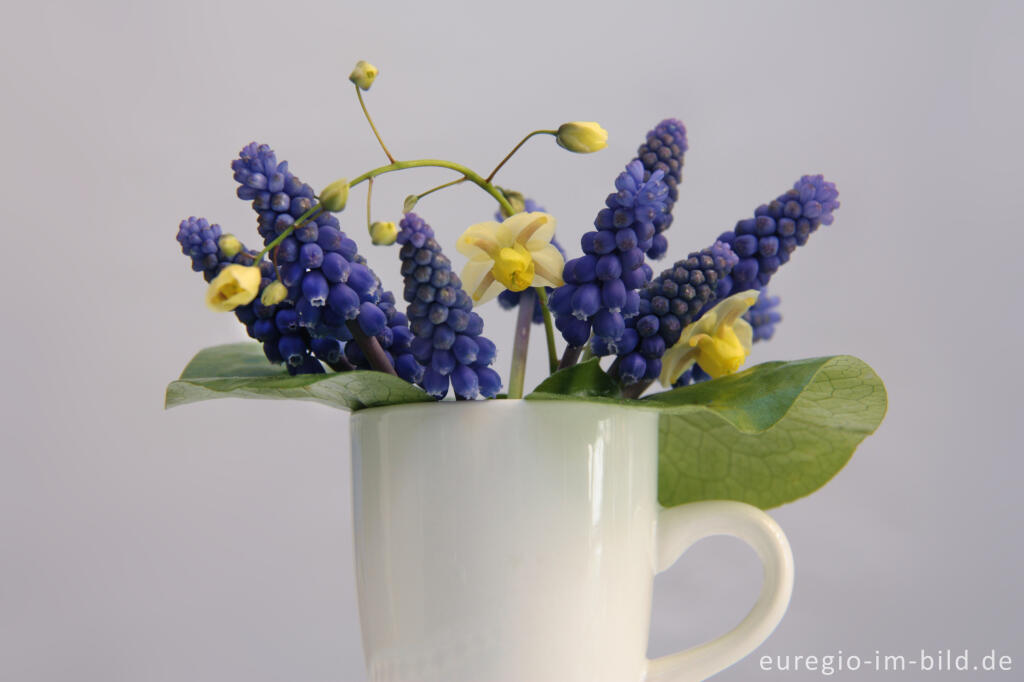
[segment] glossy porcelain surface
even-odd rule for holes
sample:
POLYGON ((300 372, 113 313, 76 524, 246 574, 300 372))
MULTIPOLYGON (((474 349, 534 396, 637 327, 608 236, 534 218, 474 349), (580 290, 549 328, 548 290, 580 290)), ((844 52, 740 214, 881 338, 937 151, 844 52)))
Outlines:
POLYGON ((704 502, 662 511, 656 501, 657 413, 610 405, 517 401, 491 401, 402 406, 361 411, 351 418, 357 576, 363 642, 370 678, 375 682, 609 682, 704 679, 748 653, 770 633, 786 609, 792 582, 792 559, 784 537, 771 518, 750 506, 729 502, 704 502), (717 533, 735 534, 754 546, 765 565, 765 587, 749 617, 730 634, 694 650, 652 661, 645 659, 653 578, 700 538, 717 533))

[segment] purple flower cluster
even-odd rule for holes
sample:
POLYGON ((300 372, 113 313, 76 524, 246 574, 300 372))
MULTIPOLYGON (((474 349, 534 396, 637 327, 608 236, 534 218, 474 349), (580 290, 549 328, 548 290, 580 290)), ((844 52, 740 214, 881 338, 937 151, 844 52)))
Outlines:
POLYGON ((770 296, 765 288, 759 292, 758 299, 742 318, 751 324, 753 332, 753 342, 766 341, 772 338, 774 331, 774 325, 781 321, 781 315, 777 309, 780 299, 776 296, 770 296))
MULTIPOLYGON (((375 337, 401 377, 412 382, 422 379, 424 368, 415 361, 410 346, 412 335, 405 316, 396 310, 394 295, 382 289, 379 279, 358 253, 357 245, 342 232, 337 218, 332 213, 320 212, 315 214, 280 242, 272 255, 280 270, 281 281, 288 289, 287 301, 294 306, 293 310, 278 312, 277 326, 282 332, 295 335, 285 346, 279 346, 281 356, 292 367, 302 367, 311 351, 337 362, 342 355, 357 368, 369 369, 370 365, 347 325, 353 320, 367 337, 375 337), (297 333, 305 329, 308 339, 297 333)), ((258 228, 266 243, 270 243, 316 204, 313 189, 290 172, 287 162, 279 162, 270 146, 249 143, 232 164, 240 198, 250 200, 258 216, 258 228)))
MULTIPOLYGON (((690 255, 664 271, 640 292, 639 315, 628 322, 623 341, 608 349, 618 355, 618 376, 626 385, 656 378, 661 373, 661 358, 665 351, 677 342, 683 328, 698 318, 701 312, 714 304, 721 281, 728 276, 739 260, 726 243, 717 242, 710 247, 690 255)), ((595 354, 603 354, 604 348, 598 348, 595 341, 595 354)))
POLYGON ((553 292, 550 302, 551 311, 556 314, 556 325, 570 347, 582 347, 592 335, 607 347, 613 346, 622 336, 626 328, 625 320, 638 313, 640 297, 637 291, 651 280, 652 270, 644 261, 644 252, 651 248, 656 233, 655 222, 665 214, 669 190, 663 181, 664 171, 656 170, 646 178, 643 163, 634 159, 616 179, 616 191, 606 198, 606 207, 599 212, 594 224, 597 229, 582 235, 581 244, 584 255, 566 262, 563 273, 564 285, 553 292))
POLYGON ((740 220, 733 230, 722 234, 718 240, 729 244, 740 260, 733 271, 726 290, 720 296, 749 289, 762 289, 781 265, 787 262, 796 248, 806 243, 810 235, 821 225, 831 225, 834 219, 833 212, 840 207, 836 186, 819 175, 804 175, 791 188, 769 203, 759 206, 754 213, 754 217, 740 220))
POLYGON ((414 213, 407 213, 401 221, 397 241, 400 245, 401 270, 404 280, 404 298, 409 304, 407 310, 411 330, 415 337, 410 344, 414 358, 427 367, 419 383, 429 394, 442 399, 447 393, 450 385, 458 398, 494 397, 501 388, 501 377, 489 366, 494 360, 496 349, 494 343, 482 335, 483 319, 472 311, 472 302, 436 240, 432 228, 414 213))
POLYGON ((637 159, 642 163, 645 170, 645 179, 658 170, 664 173, 663 179, 668 189, 668 196, 665 213, 655 218, 654 223, 656 232, 651 245, 646 251, 648 257, 655 260, 662 258, 667 251, 667 239, 663 233, 669 228, 673 219, 671 212, 678 197, 678 186, 682 179, 682 171, 685 153, 688 148, 685 126, 680 120, 670 118, 662 121, 652 130, 647 133, 646 141, 638 148, 637 159))
MULTIPOLYGON (((749 289, 760 290, 757 302, 743 317, 752 325, 754 342, 770 339, 781 316, 776 308, 780 299, 766 294, 765 287, 781 265, 787 262, 797 247, 806 244, 810 235, 822 225, 830 225, 834 220, 834 212, 841 206, 835 184, 825 180, 822 175, 804 175, 791 188, 774 200, 755 209, 754 217, 738 221, 734 229, 720 235, 719 240, 730 245, 738 260, 731 273, 721 279, 717 288, 717 297, 721 298, 749 289)), ((708 379, 707 374, 696 364, 693 370, 683 374, 675 385, 680 386, 708 379)))
MULTIPOLYGON (((253 142, 244 147, 237 158, 231 164, 235 179, 239 184, 237 194, 239 198, 252 202, 252 206, 259 216, 258 231, 267 243, 285 230, 299 217, 317 203, 312 187, 300 181, 289 169, 286 161, 278 163, 275 152, 267 145, 253 142)), ((314 226, 306 228, 307 232, 316 230, 314 226)), ((303 241, 316 241, 314 237, 303 241)))
MULTIPOLYGON (((308 331, 293 323, 297 317, 294 307, 290 302, 285 301, 272 306, 264 306, 258 297, 251 302, 235 309, 236 318, 245 325, 249 336, 261 342, 265 354, 270 361, 280 363, 290 359, 286 366, 290 374, 309 373, 320 373, 324 371, 316 357, 332 365, 336 360, 314 351, 308 331)), ((185 255, 189 255, 193 261, 193 269, 202 273, 205 280, 209 282, 225 267, 232 264, 251 266, 258 252, 244 248, 230 258, 218 249, 215 253, 204 253, 209 247, 203 244, 220 236, 221 230, 218 224, 209 224, 206 219, 191 217, 180 223, 177 238, 185 255), (197 247, 202 255, 198 261, 195 255, 197 247)), ((260 292, 275 279, 276 273, 272 263, 265 260, 260 264, 261 278, 260 292)))
POLYGON ((180 222, 177 238, 184 254, 190 256, 192 263, 192 269, 197 272, 203 272, 207 281, 212 280, 221 261, 220 248, 218 242, 222 234, 219 224, 211 224, 204 218, 197 218, 193 216, 180 222))

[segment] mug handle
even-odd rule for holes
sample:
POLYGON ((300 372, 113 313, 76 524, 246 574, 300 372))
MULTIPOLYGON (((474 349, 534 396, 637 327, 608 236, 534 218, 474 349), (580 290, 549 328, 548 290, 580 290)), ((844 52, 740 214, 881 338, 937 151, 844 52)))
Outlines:
POLYGON ((677 653, 649 660, 645 682, 700 682, 734 664, 754 650, 770 635, 785 613, 791 596, 794 574, 792 552, 784 533, 772 518, 756 507, 741 502, 717 500, 690 503, 659 511, 657 523, 657 572, 662 572, 675 563, 686 550, 701 539, 715 535, 731 535, 744 541, 756 551, 762 563, 764 574, 762 588, 755 604, 743 621, 731 631, 711 641, 677 653))

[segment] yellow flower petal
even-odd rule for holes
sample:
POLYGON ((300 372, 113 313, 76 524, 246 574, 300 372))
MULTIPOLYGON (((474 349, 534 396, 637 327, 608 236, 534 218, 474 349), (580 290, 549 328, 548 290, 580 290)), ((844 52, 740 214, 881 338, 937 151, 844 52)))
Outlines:
POLYGON ((466 292, 472 296, 493 267, 493 261, 486 259, 473 259, 466 263, 460 275, 463 288, 466 292))
POLYGON ((531 251, 540 249, 549 244, 554 235, 557 222, 552 216, 539 212, 521 213, 506 220, 502 225, 509 225, 515 232, 514 240, 523 244, 531 251))
POLYGON ((535 274, 533 286, 547 286, 556 287, 564 285, 562 274, 564 267, 564 258, 557 248, 549 243, 539 250, 530 250, 535 264, 535 274))
POLYGON ((501 292, 505 290, 505 286, 495 279, 479 296, 480 297, 474 300, 477 305, 482 305, 497 297, 501 292))
POLYGON ((499 224, 493 221, 474 224, 467 228, 457 241, 456 246, 457 251, 463 255, 473 259, 484 258, 492 258, 500 246, 496 238, 495 229, 499 224))
POLYGON ((749 356, 751 350, 753 341, 753 329, 749 322, 741 318, 734 323, 733 328, 742 346, 749 356))
POLYGON ((213 311, 230 311, 241 305, 249 304, 257 295, 262 277, 259 266, 227 265, 210 283, 206 295, 206 303, 213 311))

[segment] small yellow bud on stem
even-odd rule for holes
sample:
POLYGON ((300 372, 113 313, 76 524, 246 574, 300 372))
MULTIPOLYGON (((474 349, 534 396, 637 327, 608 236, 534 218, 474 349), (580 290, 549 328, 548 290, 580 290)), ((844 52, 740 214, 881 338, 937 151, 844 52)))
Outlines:
POLYGON ((371 224, 369 231, 373 245, 387 246, 395 243, 398 231, 395 223, 390 221, 376 221, 371 224))
POLYGON ((353 70, 349 76, 349 80, 362 90, 365 91, 369 90, 379 73, 378 68, 366 61, 360 59, 356 64, 353 70))
POLYGON ((576 153, 591 153, 604 149, 607 145, 608 134, 597 122, 570 122, 560 126, 556 133, 556 140, 559 146, 576 153))
POLYGON ((269 306, 275 305, 284 301, 288 293, 287 289, 280 280, 276 280, 263 289, 261 296, 262 305, 269 306))
POLYGON ((342 211, 345 207, 347 202, 349 191, 349 184, 347 180, 343 178, 330 184, 322 190, 319 197, 320 203, 327 212, 337 212, 342 211))
POLYGON ((223 234, 218 241, 218 247, 221 253, 228 258, 232 258, 240 252, 242 248, 241 242, 232 234, 223 234))

